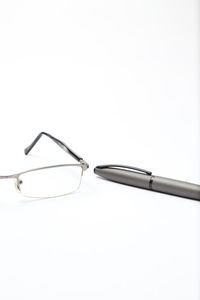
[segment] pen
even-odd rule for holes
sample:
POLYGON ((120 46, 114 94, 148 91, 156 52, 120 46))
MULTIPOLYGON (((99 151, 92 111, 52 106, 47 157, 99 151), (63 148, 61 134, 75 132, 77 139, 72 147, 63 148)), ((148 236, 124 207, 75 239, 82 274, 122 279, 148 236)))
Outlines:
POLYGON ((152 172, 144 170, 139 168, 135 168, 130 166, 118 165, 101 165, 94 168, 94 173, 106 179, 116 182, 145 189, 173 195, 200 201, 200 185, 190 183, 182 181, 167 178, 153 175, 152 172))

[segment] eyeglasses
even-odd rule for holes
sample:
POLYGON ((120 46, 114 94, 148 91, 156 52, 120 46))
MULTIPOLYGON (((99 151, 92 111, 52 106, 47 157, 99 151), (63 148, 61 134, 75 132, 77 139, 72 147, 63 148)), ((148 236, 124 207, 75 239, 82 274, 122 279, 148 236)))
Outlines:
POLYGON ((86 162, 64 143, 51 135, 45 132, 41 132, 35 139, 24 151, 27 156, 31 150, 43 135, 47 136, 66 152, 71 155, 71 156, 80 163, 74 164, 64 164, 48 166, 29 170, 19 173, 11 175, 5 176, 0 176, 0 179, 14 179, 16 190, 26 197, 35 198, 50 198, 54 197, 63 196, 77 191, 80 186, 82 178, 83 172, 90 167, 86 162))

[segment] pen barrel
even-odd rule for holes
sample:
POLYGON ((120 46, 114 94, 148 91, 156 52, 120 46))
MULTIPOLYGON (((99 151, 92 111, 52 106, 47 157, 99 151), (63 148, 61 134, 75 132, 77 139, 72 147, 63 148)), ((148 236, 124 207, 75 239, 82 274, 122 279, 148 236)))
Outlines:
POLYGON ((155 191, 168 194, 179 196, 196 200, 200 200, 200 185, 198 185, 186 182, 180 181, 162 177, 157 176, 153 176, 152 181, 152 190, 155 191))

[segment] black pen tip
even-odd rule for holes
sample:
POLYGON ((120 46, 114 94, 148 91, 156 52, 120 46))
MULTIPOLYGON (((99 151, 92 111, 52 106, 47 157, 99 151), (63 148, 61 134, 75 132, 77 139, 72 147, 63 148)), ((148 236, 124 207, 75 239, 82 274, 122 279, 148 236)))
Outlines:
POLYGON ((98 167, 95 167, 94 169, 94 173, 97 174, 98 167))

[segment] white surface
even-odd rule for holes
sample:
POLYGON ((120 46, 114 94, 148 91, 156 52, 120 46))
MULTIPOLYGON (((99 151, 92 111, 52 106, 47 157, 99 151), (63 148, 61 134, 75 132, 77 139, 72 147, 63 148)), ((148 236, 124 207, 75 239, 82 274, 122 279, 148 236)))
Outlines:
POLYGON ((23 157, 23 150, 39 132, 45 130, 64 141, 89 162, 91 167, 84 175, 83 185, 78 193, 64 198, 38 201, 26 201, 16 194, 12 180, 1 180, 0 215, 0 300, 23 299, 77 299, 198 300, 200 296, 199 286, 200 276, 199 246, 200 240, 200 207, 198 202, 155 193, 119 185, 99 179, 93 174, 93 167, 98 164, 111 163, 123 163, 152 170, 154 174, 200 183, 199 92, 198 13, 197 0, 107 1, 4 1, 0 1, 0 89, 1 113, 0 117, 1 139, 1 151, 0 162, 2 175, 55 162, 74 161, 44 137, 30 157, 23 157))

